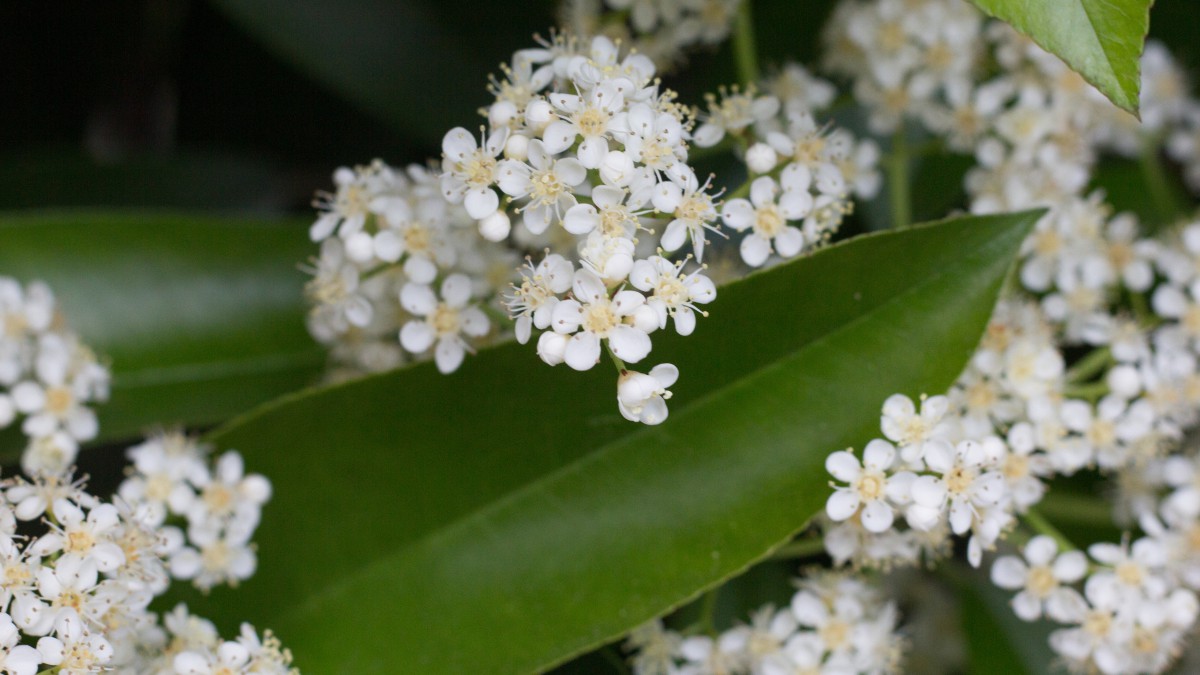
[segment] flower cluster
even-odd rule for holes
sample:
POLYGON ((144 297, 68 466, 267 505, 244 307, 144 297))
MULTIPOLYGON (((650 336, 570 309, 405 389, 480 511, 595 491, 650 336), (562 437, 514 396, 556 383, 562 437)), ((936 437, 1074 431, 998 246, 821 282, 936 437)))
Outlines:
POLYGON ((161 617, 148 609, 152 601, 167 591, 173 578, 190 579, 201 589, 248 578, 257 564, 251 540, 271 485, 262 476, 244 474, 239 454, 228 452, 210 469, 203 448, 179 434, 162 434, 130 450, 133 468, 114 499, 104 499, 88 491, 83 481, 72 478, 79 444, 98 435, 97 416, 87 405, 107 397, 108 372, 77 336, 67 330, 50 289, 39 282, 23 287, 12 279, 0 278, 0 427, 23 415, 22 431, 31 439, 21 461, 27 475, 0 480, 0 671, 31 675, 45 666, 56 672, 73 674, 111 670, 127 673, 291 673, 291 656, 269 633, 262 640, 248 624, 236 641, 221 643, 210 623, 188 616, 185 606, 161 617), (173 515, 187 521, 186 533, 166 521, 173 515))
POLYGON ((66 327, 52 292, 45 284, 36 282, 23 286, 12 278, 0 277, 0 430, 22 417, 21 430, 30 440, 22 456, 22 467, 29 473, 57 473, 74 464, 81 443, 95 438, 98 432, 97 418, 89 404, 105 400, 108 396, 109 373, 92 352, 66 327))
POLYGON ((317 340, 330 347, 336 376, 387 370, 431 351, 440 370, 448 374, 458 368, 465 353, 493 333, 491 323, 472 298, 487 294, 492 286, 508 281, 514 260, 510 253, 473 235, 473 222, 462 207, 443 200, 438 174, 427 167, 412 164, 401 172, 377 160, 368 166, 338 169, 334 175, 337 192, 321 196, 317 203, 322 212, 309 231, 312 239, 321 244, 306 291, 312 305, 308 320, 309 330, 317 340))
MULTIPOLYGON (((431 355, 442 373, 456 371, 467 352, 496 334, 490 315, 501 305, 513 321, 518 342, 529 342, 537 330, 537 354, 547 363, 587 371, 609 354, 618 366, 618 409, 626 418, 649 424, 662 423, 677 368, 665 363, 649 374, 626 368, 649 357, 653 332, 672 326, 681 335, 690 335, 717 291, 703 263, 710 232, 728 238, 720 223, 740 233, 741 259, 751 268, 773 263, 826 243, 850 209, 849 192, 868 197, 878 191, 877 147, 844 131, 817 124, 812 111, 830 104, 829 84, 789 65, 762 96, 734 88, 709 97, 707 113, 691 111, 659 84, 653 60, 602 36, 587 39, 559 36, 534 48, 519 50, 490 87, 495 100, 482 111, 488 122, 477 134, 461 126, 444 135, 439 173, 416 165, 401 173, 381 163, 336 172, 337 192, 318 199, 322 212, 309 233, 322 244, 310 284, 310 330, 346 371, 384 370, 415 356, 431 355), (749 178, 724 203, 688 161, 693 145, 712 147, 730 139, 742 148, 749 178), (512 262, 521 255, 528 260, 511 283, 512 262)), ((641 19, 649 7, 638 4, 633 14, 641 19)))
POLYGON ((190 581, 204 592, 219 584, 235 585, 254 574, 257 561, 251 539, 260 521, 261 507, 271 498, 270 482, 259 474, 245 474, 242 457, 235 451, 226 451, 209 466, 208 448, 181 434, 172 432, 157 435, 130 449, 131 473, 118 488, 118 495, 128 504, 143 514, 143 520, 173 544, 168 554, 168 568, 173 578, 190 581), (168 523, 172 516, 187 524, 183 529, 168 523))
POLYGON ((1012 601, 1014 612, 1024 621, 1034 621, 1044 616, 1067 627, 1055 631, 1050 638, 1051 646, 1076 670, 1096 669, 1109 675, 1133 672, 1163 672, 1178 654, 1179 647, 1200 613, 1200 603, 1193 589, 1186 586, 1176 559, 1169 552, 1165 529, 1157 527, 1151 535, 1126 544, 1098 543, 1089 547, 1087 556, 1075 549, 1060 553, 1057 543, 1047 535, 1032 538, 1024 548, 1024 560, 1015 556, 1000 557, 992 564, 991 579, 1000 587, 1019 591, 1012 601), (1092 562, 1089 575, 1088 555, 1092 562))
MULTIPOLYGON (((1068 626, 1051 636, 1051 645, 1071 666, 1108 673, 1163 672, 1175 658, 1197 615, 1196 587, 1187 581, 1188 534, 1197 521, 1178 490, 1194 472, 1178 451, 1185 432, 1200 420, 1198 350, 1189 321, 1194 312, 1200 225, 1187 225, 1153 239, 1144 237, 1135 215, 1112 215, 1102 193, 1086 191, 1101 152, 1157 155, 1159 142, 1187 123, 1182 78, 1163 50, 1151 45, 1143 59, 1143 124, 1110 105, 1060 62, 1002 24, 978 22, 966 41, 988 47, 988 59, 961 62, 960 75, 931 87, 916 80, 937 73, 925 67, 912 70, 904 91, 923 94, 895 109, 873 98, 880 81, 880 53, 892 35, 913 58, 928 59, 930 22, 909 28, 892 2, 844 2, 831 38, 830 64, 855 77, 855 96, 873 110, 873 125, 890 131, 912 121, 943 137, 949 148, 973 153, 978 163, 965 180, 972 211, 983 213, 1043 206, 1049 208, 1021 250, 1019 289, 1000 304, 974 357, 947 396, 927 398, 920 410, 902 395, 885 402, 881 438, 866 445, 861 462, 846 450, 832 453, 826 465, 838 483, 828 501, 825 546, 836 561, 881 567, 944 555, 948 534, 969 535, 968 558, 974 565, 1044 497, 1050 478, 1092 468, 1115 478, 1121 494, 1119 514, 1137 523, 1146 535, 1130 544, 1096 543, 1087 549, 1092 561, 1074 549, 1059 554, 1055 540, 1042 534, 1027 541, 1024 558, 1000 557, 992 568, 995 583, 1018 592, 1012 608, 1024 620, 1046 617, 1068 626), (985 79, 977 69, 990 60, 1000 65, 1000 73, 985 79), (955 110, 958 101, 974 106, 955 110)), ((1027 527, 1040 532, 1041 518, 1027 527)))
POLYGON ((666 70, 683 61, 688 50, 698 47, 713 46, 725 40, 729 34, 741 0, 566 0, 562 4, 562 25, 576 35, 603 35, 617 42, 628 44, 630 48, 651 58, 660 69, 666 70))
MULTIPOLYGON (((1195 452, 1183 447, 1200 414, 1200 223, 1169 224, 1149 238, 1133 213, 1113 214, 1103 193, 1090 188, 1096 164, 1106 152, 1157 163, 1161 149, 1197 176, 1199 105, 1187 96, 1184 78, 1163 47, 1150 43, 1142 60, 1142 122, 1117 109, 1059 61, 1008 27, 955 0, 847 0, 839 4, 825 36, 827 72, 845 77, 875 133, 894 133, 891 152, 905 152, 903 141, 915 127, 935 137, 942 148, 974 156, 964 184, 971 212, 986 213, 1044 207, 1049 209, 1021 249, 1018 284, 1002 299, 974 356, 948 393, 914 400, 898 393, 883 403, 879 437, 862 449, 833 451, 825 464, 834 481, 820 529, 825 549, 836 564, 883 570, 949 556, 953 535, 966 538, 967 559, 975 566, 1012 531, 1025 542, 1024 557, 1002 556, 991 569, 996 584, 1018 592, 1012 608, 1024 620, 1046 617, 1065 626, 1051 636, 1051 647, 1074 669, 1109 673, 1162 672, 1175 660, 1196 622, 1200 577, 1195 535, 1200 529, 1195 452), (1062 551, 1035 510, 1055 477, 1093 470, 1116 484, 1118 521, 1139 527, 1143 536, 1062 551)), ((834 98, 832 86, 791 65, 763 87, 774 96, 735 91, 712 98, 708 117, 694 134, 697 144, 739 138, 750 174, 770 175, 772 182, 754 178, 748 200, 726 200, 725 224, 748 223, 783 185, 778 163, 802 164, 803 146, 824 150, 840 132, 821 134, 808 115, 834 98), (786 126, 773 121, 775 100, 788 110, 786 126), (806 111, 798 114, 785 93, 792 91, 806 111)), ((873 170, 874 145, 847 138, 837 156, 843 187, 868 198, 878 187, 878 177, 859 188, 853 158, 864 154, 868 176, 873 170)), ((707 653, 737 652, 737 638, 722 636, 707 653)), ((821 169, 807 164, 814 185, 821 169)), ((869 672, 851 665, 844 672, 869 672)))
POLYGON ((199 673, 198 660, 242 649, 248 656, 226 664, 234 672, 288 673, 291 658, 271 637, 260 643, 248 625, 236 643, 243 647, 221 647, 209 625, 208 641, 191 629, 183 633, 185 607, 161 618, 149 610, 150 603, 167 590, 185 541, 179 531, 164 527, 151 501, 104 500, 88 492, 81 481, 73 483, 69 474, 39 475, 29 478, 11 478, 0 483, 0 640, 0 663, 13 673, 37 673, 39 664, 57 667, 62 673, 82 673, 111 668, 130 673, 153 672, 199 673), (18 526, 22 532, 40 530, 40 535, 17 535, 18 526), (198 651, 194 657, 177 655, 181 650, 198 651))
POLYGON ((680 675, 741 674, 784 675, 801 672, 856 673, 878 674, 896 672, 904 643, 896 632, 898 615, 896 607, 882 598, 878 590, 854 577, 832 572, 817 572, 798 581, 799 588, 788 608, 778 610, 768 605, 755 613, 748 625, 739 625, 717 635, 696 635, 688 637, 663 628, 661 622, 651 622, 631 634, 626 646, 635 652, 632 661, 634 672, 643 675, 674 673, 680 675))

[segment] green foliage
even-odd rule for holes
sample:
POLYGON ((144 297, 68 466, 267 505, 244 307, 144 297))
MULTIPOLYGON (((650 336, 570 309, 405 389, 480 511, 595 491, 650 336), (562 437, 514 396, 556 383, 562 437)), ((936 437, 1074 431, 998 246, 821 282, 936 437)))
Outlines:
POLYGON ((974 4, 990 15, 1006 21, 1047 50, 1057 55, 1118 106, 1136 115, 1139 101, 1139 60, 1149 28, 1149 10, 1154 0, 971 0, 974 4))
MULTIPOLYGON (((303 285, 306 277, 296 265, 312 251, 302 223, 249 221, 164 214, 159 213, 65 212, 0 217, 0 270, 25 282, 40 279, 50 283, 72 328, 113 368, 111 401, 97 407, 103 439, 130 438, 151 426, 182 424, 193 426, 214 424, 252 406, 315 381, 324 358, 303 327, 303 285)), ((0 446, 12 458, 20 447, 0 446)))
POLYGON ((598 645, 738 574, 792 536, 823 505, 828 493, 824 461, 830 450, 860 445, 877 433, 879 407, 888 394, 942 391, 954 380, 977 343, 1017 248, 1039 213, 954 219, 937 225, 859 238, 724 287, 694 336, 684 340, 656 333, 656 350, 688 375, 665 425, 641 429, 621 419, 610 394, 614 373, 604 364, 583 375, 544 367, 529 347, 510 344, 482 352, 452 376, 440 376, 430 364, 284 398, 218 430, 209 439, 223 448, 236 448, 277 486, 259 532, 260 572, 233 595, 218 590, 208 599, 190 599, 197 610, 231 624, 242 617, 273 627, 307 668, 319 672, 394 672, 401 665, 416 672, 516 672, 544 669, 598 645))

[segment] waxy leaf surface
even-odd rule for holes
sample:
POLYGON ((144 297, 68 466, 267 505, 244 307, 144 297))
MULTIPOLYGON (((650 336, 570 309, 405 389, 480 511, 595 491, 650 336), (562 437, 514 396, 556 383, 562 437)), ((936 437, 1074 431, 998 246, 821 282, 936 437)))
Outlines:
POLYGON ((1136 114, 1138 109, 1140 84, 1139 61, 1149 27, 1149 12, 1154 0, 971 0, 984 12, 1007 22, 1048 51, 1058 56, 1119 107, 1136 114))
MULTIPOLYGON (((0 217, 0 273, 26 283, 40 278, 53 289, 69 326, 112 368, 111 400, 96 406, 103 440, 136 436, 145 429, 173 425, 213 425, 251 407, 312 383, 319 377, 324 357, 305 330, 303 287, 307 278, 298 265, 315 252, 303 223, 141 213, 66 211, 0 217)), ((21 448, 4 447, 9 458, 21 448)))
POLYGON ((642 428, 620 419, 614 400, 616 374, 607 361, 583 374, 543 365, 530 345, 510 344, 483 351, 451 376, 440 376, 431 364, 288 397, 232 422, 209 437, 216 445, 243 451, 249 469, 270 476, 276 489, 259 531, 260 573, 233 592, 215 591, 197 610, 231 625, 243 617, 277 632, 307 672, 517 673, 543 670, 629 631, 744 570, 801 529, 830 494, 823 460, 832 450, 861 445, 878 434, 880 407, 890 393, 941 393, 951 384, 976 346, 1017 249, 1038 214, 963 218, 914 229, 865 236, 723 287, 693 336, 683 340, 660 331, 642 371, 663 360, 678 364, 682 373, 666 424, 642 428))

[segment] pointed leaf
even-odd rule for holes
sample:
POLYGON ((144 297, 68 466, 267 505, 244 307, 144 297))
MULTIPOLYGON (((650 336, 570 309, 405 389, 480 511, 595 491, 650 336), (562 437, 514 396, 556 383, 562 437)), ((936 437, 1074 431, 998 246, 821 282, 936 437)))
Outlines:
POLYGON ((1057 55, 1118 106, 1137 115, 1140 88, 1139 61, 1149 27, 1149 13, 1152 0, 972 0, 983 12, 1007 22, 1048 51, 1057 55))
POLYGON ((619 418, 614 401, 615 373, 604 364, 583 374, 545 367, 527 346, 511 344, 483 352, 450 377, 439 376, 430 364, 282 399, 215 432, 211 441, 246 453, 247 465, 271 477, 277 489, 259 531, 260 573, 234 593, 214 592, 198 611, 232 622, 238 616, 272 628, 295 650, 300 667, 327 672, 394 672, 398 664, 421 673, 520 672, 542 670, 613 638, 738 573, 789 538, 821 507, 829 491, 823 461, 830 451, 864 443, 878 432, 879 406, 890 393, 940 392, 949 386, 975 347, 1018 247, 1038 213, 960 219, 906 231, 865 236, 724 287, 695 334, 684 340, 656 333, 654 358, 666 354, 682 371, 665 425, 639 428, 619 418))

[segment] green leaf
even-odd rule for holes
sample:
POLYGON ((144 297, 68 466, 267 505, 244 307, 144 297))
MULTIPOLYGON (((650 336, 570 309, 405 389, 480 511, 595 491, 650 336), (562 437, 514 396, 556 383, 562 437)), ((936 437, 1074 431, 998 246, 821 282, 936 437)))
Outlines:
POLYGON ((12 158, 0 164, 0 209, 35 208, 50 204, 56 208, 77 207, 204 209, 277 209, 295 200, 281 190, 280 172, 261 158, 210 151, 183 151, 167 155, 145 155, 110 163, 98 162, 71 148, 67 150, 45 150, 12 158))
POLYGON ((488 100, 486 77, 517 49, 534 45, 530 34, 550 27, 536 18, 528 25, 528 12, 515 13, 506 5, 478 6, 468 18, 448 3, 375 0, 215 0, 215 5, 274 52, 371 114, 427 142, 436 142, 455 124, 475 124, 473 110, 488 100), (486 46, 505 45, 497 51, 486 46))
POLYGON ((0 273, 27 282, 38 278, 50 284, 72 329, 112 366, 113 378, 111 400, 97 408, 103 439, 124 438, 156 425, 207 425, 219 422, 242 410, 311 383, 319 373, 324 357, 304 329, 303 273, 297 265, 315 251, 302 224, 208 218, 149 213, 57 212, 44 214, 0 216, 0 273))
POLYGON ((212 442, 245 453, 247 466, 270 477, 277 489, 259 530, 260 572, 235 592, 192 599, 199 611, 231 623, 242 617, 275 629, 306 670, 321 672, 521 672, 545 669, 594 647, 740 573, 797 532, 829 495, 823 461, 830 451, 864 443, 878 433, 879 406, 890 393, 943 392, 958 374, 979 340, 1014 254, 1039 213, 959 219, 923 228, 865 236, 724 287, 694 336, 684 339, 657 332, 655 358, 668 359, 682 369, 669 421, 658 427, 637 427, 619 418, 614 401, 615 374, 605 363, 585 373, 547 368, 527 345, 510 344, 482 352, 452 376, 440 376, 430 364, 285 398, 214 432, 212 442))
POLYGON ((971 0, 984 12, 1007 22, 1045 49, 1057 55, 1118 106, 1136 115, 1139 101, 1139 60, 1149 26, 1149 12, 1154 0, 971 0))

